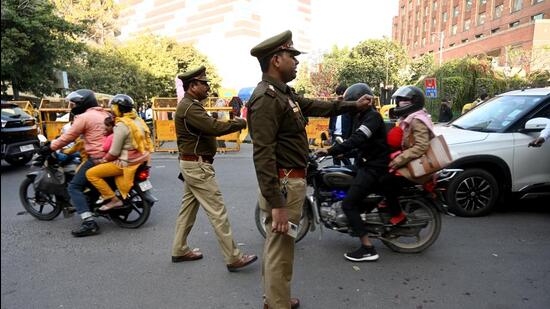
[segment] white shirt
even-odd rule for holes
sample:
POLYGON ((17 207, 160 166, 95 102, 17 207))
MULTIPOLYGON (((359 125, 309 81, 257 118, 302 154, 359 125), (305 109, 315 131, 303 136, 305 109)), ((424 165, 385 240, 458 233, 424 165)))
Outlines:
POLYGON ((543 138, 546 142, 550 137, 550 120, 549 120, 546 125, 545 129, 542 130, 539 136, 539 137, 543 138))
POLYGON ((145 120, 152 120, 153 116, 151 107, 150 109, 149 107, 145 112, 145 120))
POLYGON ((336 119, 334 135, 342 135, 342 116, 340 115, 338 115, 336 119))

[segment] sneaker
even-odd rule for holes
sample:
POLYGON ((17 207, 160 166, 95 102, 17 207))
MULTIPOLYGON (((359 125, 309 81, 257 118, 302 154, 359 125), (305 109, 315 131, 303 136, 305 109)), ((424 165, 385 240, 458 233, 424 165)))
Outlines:
POLYGON ((71 232, 74 237, 84 237, 99 234, 99 227, 97 223, 93 220, 89 220, 87 221, 83 221, 78 229, 74 230, 71 232))
POLYGON ((358 262, 371 261, 375 261, 379 259, 379 256, 376 251, 374 247, 374 246, 367 247, 367 246, 362 245, 360 248, 355 251, 344 254, 345 258, 351 261, 358 262))

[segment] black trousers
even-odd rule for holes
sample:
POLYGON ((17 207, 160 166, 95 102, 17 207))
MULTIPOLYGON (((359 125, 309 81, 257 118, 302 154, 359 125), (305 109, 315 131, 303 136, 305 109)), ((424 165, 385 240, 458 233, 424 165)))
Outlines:
POLYGON ((350 226, 355 233, 360 237, 362 237, 367 234, 367 231, 362 220, 361 219, 360 214, 364 212, 371 212, 376 205, 368 206, 364 205, 363 201, 366 196, 376 191, 378 184, 379 178, 386 174, 387 167, 381 168, 374 168, 366 166, 358 168, 357 174, 346 196, 342 202, 342 208, 347 217, 350 226), (372 209, 367 209, 369 207, 372 209))
POLYGON ((402 176, 397 176, 393 174, 387 173, 380 178, 381 189, 386 199, 389 209, 391 215, 394 216, 398 215, 402 211, 398 201, 398 197, 401 192, 403 187, 407 186, 411 186, 415 183, 402 176))

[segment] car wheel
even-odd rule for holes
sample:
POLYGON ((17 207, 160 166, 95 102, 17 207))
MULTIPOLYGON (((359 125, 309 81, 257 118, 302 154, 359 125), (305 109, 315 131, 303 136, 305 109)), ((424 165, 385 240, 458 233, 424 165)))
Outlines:
POLYGON ((467 169, 451 181, 448 187, 447 198, 450 210, 456 215, 466 217, 471 217, 482 216, 490 213, 495 206, 499 195, 499 187, 493 175, 482 169, 473 168, 475 169, 467 169))
POLYGON ((22 154, 18 156, 8 157, 5 158, 5 161, 11 165, 18 166, 22 166, 26 164, 32 159, 33 155, 33 153, 28 153, 30 154, 22 154))

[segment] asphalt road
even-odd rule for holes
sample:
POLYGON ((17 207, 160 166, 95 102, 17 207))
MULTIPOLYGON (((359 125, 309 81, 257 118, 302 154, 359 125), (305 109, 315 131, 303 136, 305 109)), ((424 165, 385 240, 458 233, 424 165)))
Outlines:
MULTIPOLYGON (((99 219, 102 235, 80 239, 72 238, 69 231, 80 223, 77 216, 65 219, 61 216, 49 222, 39 221, 24 212, 18 197, 19 185, 30 167, 14 168, 1 161, 1 308, 261 308, 260 263, 256 263, 238 273, 228 273, 211 227, 204 213, 200 211, 189 240, 190 244, 201 249, 206 258, 198 261, 174 264, 170 260, 173 232, 182 194, 182 185, 176 178, 178 171, 176 155, 154 154, 152 176, 155 194, 159 199, 147 224, 136 230, 121 229, 105 219, 99 219)), ((381 259, 374 263, 352 263, 345 260, 342 253, 357 246, 357 240, 346 235, 326 230, 311 233, 297 245, 292 293, 301 299, 304 308, 550 308, 550 209, 548 201, 519 202, 513 207, 482 218, 444 217, 442 233, 436 243, 423 253, 411 255, 395 253, 376 241, 381 259)), ((218 180, 225 199, 235 239, 245 253, 262 254, 263 239, 257 231, 253 219, 257 188, 249 144, 244 146, 240 153, 218 155, 215 164, 218 180)))

